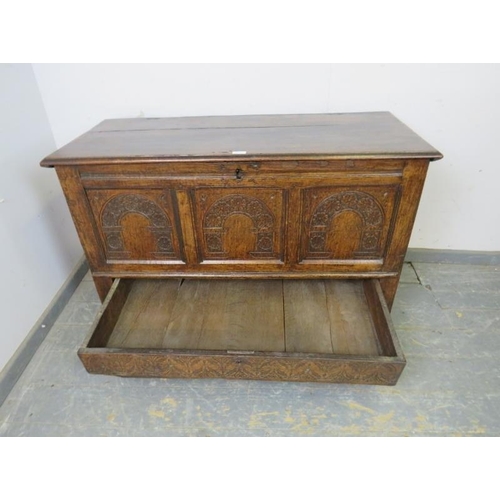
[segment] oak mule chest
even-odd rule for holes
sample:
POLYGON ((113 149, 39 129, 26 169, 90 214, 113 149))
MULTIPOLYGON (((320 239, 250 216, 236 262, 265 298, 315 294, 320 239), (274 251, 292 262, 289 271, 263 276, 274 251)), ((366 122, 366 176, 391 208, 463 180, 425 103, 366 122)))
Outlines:
POLYGON ((397 287, 429 162, 443 156, 388 112, 345 114, 238 116, 107 120, 44 159, 41 166, 55 167, 103 305, 79 354, 88 372, 139 377, 207 377, 379 384, 395 384, 406 363, 389 315, 397 287))

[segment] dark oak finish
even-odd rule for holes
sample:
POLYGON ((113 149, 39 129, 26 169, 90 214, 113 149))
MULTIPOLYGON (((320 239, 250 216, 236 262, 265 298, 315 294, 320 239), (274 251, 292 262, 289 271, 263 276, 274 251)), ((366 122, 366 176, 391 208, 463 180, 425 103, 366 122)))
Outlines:
MULTIPOLYGON (((300 380, 321 379, 309 356, 344 356, 342 363, 354 363, 375 371, 386 364, 354 360, 359 355, 374 358, 389 356, 402 369, 402 354, 390 334, 386 319, 394 298, 429 163, 443 156, 388 112, 320 115, 287 115, 107 120, 41 161, 42 166, 55 166, 99 294, 103 302, 110 290, 137 305, 131 307, 115 298, 110 306, 119 324, 105 327, 113 332, 99 354, 102 364, 107 357, 123 363, 127 355, 115 349, 145 349, 161 339, 161 354, 155 353, 159 373, 179 373, 181 363, 198 363, 197 358, 213 367, 220 366, 219 376, 250 373, 252 378, 260 377, 249 368, 272 362, 270 354, 236 358, 225 354, 199 356, 199 352, 233 346, 235 332, 243 332, 248 344, 236 342, 242 350, 284 352, 290 357, 305 355, 315 376, 299 375, 300 380), (116 290, 115 278, 133 278, 145 281, 131 286, 131 296, 116 290), (170 353, 169 349, 192 349, 198 354, 170 353), (178 286, 173 279, 196 278, 178 286), (359 332, 368 332, 373 323, 376 333, 359 336, 359 332), (261 319, 258 329, 252 329, 254 317, 261 319), (202 320, 205 334, 196 337, 202 320), (297 303, 308 304, 305 315, 297 303), (159 278, 157 285, 145 278, 159 278), (150 305, 143 309, 141 299, 150 305)), ((295 361, 276 353, 280 368, 275 368, 273 376, 294 380, 295 361)), ((96 351, 84 352, 82 359, 96 359, 96 351)), ((141 367, 146 365, 152 357, 141 352, 141 367)))
POLYGON ((440 158, 441 154, 388 112, 319 115, 288 115, 178 118, 113 120, 107 120, 43 160, 43 166, 75 164, 136 162, 140 159, 147 161, 162 161, 167 158, 221 158, 234 157, 233 152, 245 151, 247 158, 302 156, 307 158, 316 156, 359 158, 367 157, 402 158, 440 158))
POLYGON ((380 259, 384 258, 387 238, 393 222, 395 207, 399 199, 399 184, 373 187, 352 185, 345 187, 303 189, 303 219, 300 227, 302 231, 301 251, 300 262, 312 264, 314 260, 325 261, 336 261, 372 259, 380 259))
POLYGON ((351 355, 357 355, 378 356, 382 354, 377 342, 377 334, 373 327, 371 317, 372 313, 367 306, 363 287, 359 280, 354 281, 332 280, 291 280, 283 283, 283 292, 286 332, 286 351, 291 352, 312 352, 351 355))
POLYGON ((88 189, 86 193, 92 209, 95 223, 99 231, 107 261, 122 260, 183 261, 179 246, 179 232, 176 228, 177 219, 174 215, 171 191, 159 189, 155 190, 133 189, 124 190, 88 189))
POLYGON ((273 260, 283 262, 283 238, 284 234, 283 219, 283 190, 267 189, 238 188, 234 189, 222 188, 206 188, 194 190, 195 207, 195 222, 202 262, 213 260, 232 261, 230 260, 251 261, 255 265, 259 261, 273 260))
POLYGON ((395 384, 405 364, 387 309, 382 306, 384 300, 381 289, 372 280, 334 281, 229 281, 117 280, 104 304, 83 348, 78 352, 88 372, 132 376, 194 378, 218 377, 278 380, 395 384))
POLYGON ((420 199, 425 179, 427 173, 428 163, 426 160, 413 160, 407 162, 403 175, 402 188, 402 195, 397 214, 398 220, 394 227, 390 243, 386 252, 385 269, 398 270, 398 276, 382 281, 381 283, 387 302, 389 309, 391 309, 397 289, 399 278, 408 246, 420 199))

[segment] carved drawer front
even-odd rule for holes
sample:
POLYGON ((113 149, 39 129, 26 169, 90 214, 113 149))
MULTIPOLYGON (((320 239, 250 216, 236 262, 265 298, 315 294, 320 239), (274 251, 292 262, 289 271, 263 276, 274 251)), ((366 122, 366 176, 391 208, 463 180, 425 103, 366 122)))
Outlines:
POLYGON ((100 235, 107 260, 146 261, 158 261, 181 260, 180 246, 175 224, 172 196, 170 190, 98 189, 87 190, 87 194, 100 235))
POLYGON ((378 186, 325 188, 316 188, 303 190, 303 213, 300 261, 311 262, 329 260, 335 261, 364 260, 379 260, 383 258, 392 223, 399 194, 399 185, 378 186))
POLYGON ((272 261, 283 261, 283 191, 275 189, 233 188, 215 188, 213 189, 198 189, 194 192, 196 211, 195 220, 199 249, 203 261, 211 260, 272 261))

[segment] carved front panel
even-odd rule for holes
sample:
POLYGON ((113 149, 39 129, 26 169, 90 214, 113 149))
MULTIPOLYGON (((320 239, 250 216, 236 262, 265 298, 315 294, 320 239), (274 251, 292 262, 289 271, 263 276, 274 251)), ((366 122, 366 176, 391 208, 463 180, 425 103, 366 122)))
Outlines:
POLYGON ((93 189, 86 192, 91 205, 96 223, 100 233, 106 256, 108 260, 131 260, 135 261, 168 260, 180 260, 179 242, 175 228, 171 192, 167 190, 109 190, 93 189))
POLYGON ((303 210, 301 248, 301 260, 344 260, 379 259, 383 257, 392 221, 399 190, 397 185, 384 186, 323 188, 306 189, 303 194, 303 210))
POLYGON ((232 189, 218 188, 216 189, 199 189, 195 191, 196 216, 197 234, 203 260, 282 260, 283 236, 282 224, 283 220, 283 191, 274 189, 256 189, 250 188, 232 189))

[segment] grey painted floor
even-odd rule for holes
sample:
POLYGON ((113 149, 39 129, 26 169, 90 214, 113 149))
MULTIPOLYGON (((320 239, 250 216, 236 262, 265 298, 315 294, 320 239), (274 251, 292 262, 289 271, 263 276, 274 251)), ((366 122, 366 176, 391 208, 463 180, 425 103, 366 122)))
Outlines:
POLYGON ((407 358, 407 365, 396 387, 391 387, 245 381, 132 379, 87 374, 76 354, 100 305, 89 276, 85 278, 0 410, 0 436, 371 436, 461 435, 476 436, 500 436, 500 269, 488 266, 421 264, 406 265, 392 314, 398 335, 407 358))

